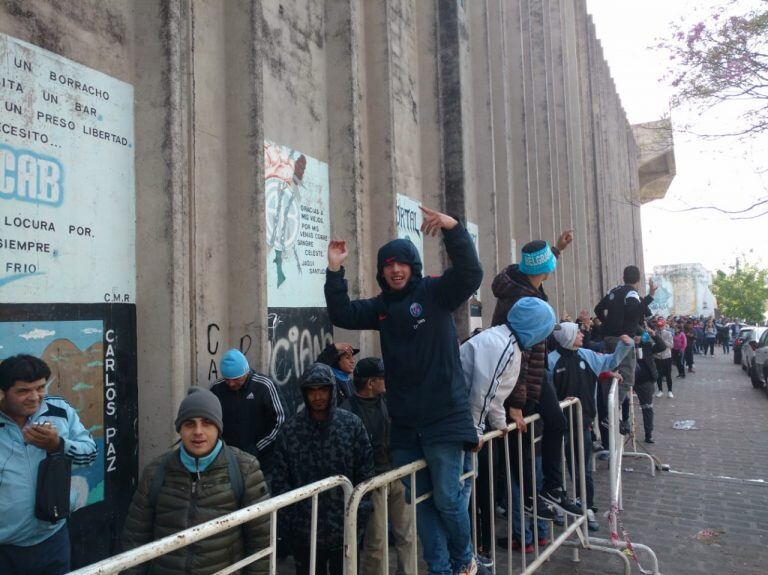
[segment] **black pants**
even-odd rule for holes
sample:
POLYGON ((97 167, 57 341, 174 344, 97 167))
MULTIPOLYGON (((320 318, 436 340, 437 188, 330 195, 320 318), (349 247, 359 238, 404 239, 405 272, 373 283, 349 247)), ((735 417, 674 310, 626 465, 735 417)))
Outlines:
MULTIPOLYGON (((344 553, 343 549, 327 551, 318 547, 316 555, 316 566, 315 573, 319 575, 342 575, 343 571, 344 557, 344 553)), ((296 575, 309 575, 310 571, 310 548, 302 546, 294 545, 293 548, 296 575)))
POLYGON ((70 543, 68 527, 65 525, 49 538, 35 545, 25 547, 7 544, 0 545, 0 574, 5 575, 58 575, 70 572, 70 543))
MULTIPOLYGON (((523 415, 528 416, 537 413, 541 415, 541 421, 536 423, 537 428, 541 426, 542 433, 541 446, 542 468, 544 477, 543 488, 552 491, 562 488, 562 448, 566 427, 566 418, 559 405, 553 383, 543 379, 539 401, 536 405, 529 401, 523 410, 523 415)), ((535 471, 530 445, 529 432, 522 436, 523 452, 523 485, 526 498, 531 497, 533 492, 532 485, 532 475, 535 471)), ((511 462, 513 477, 520 484, 519 472, 517 464, 518 450, 517 433, 510 433, 509 438, 511 453, 511 462)))
MULTIPOLYGON (((489 454, 489 448, 486 442, 478 454, 478 472, 476 482, 476 500, 478 516, 478 522, 477 547, 489 555, 494 543, 494 535, 491 530, 491 514, 495 512, 495 506, 490 500, 490 483, 495 479, 489 476, 488 470, 489 454)), ((500 470, 499 463, 499 450, 503 448, 503 444, 497 441, 494 445, 494 475, 498 475, 500 470)), ((498 493, 496 489, 494 494, 498 497, 498 493)))
POLYGON ((710 351, 710 355, 714 355, 715 342, 715 338, 705 338, 704 353, 705 356, 708 348, 710 351))
POLYGON ((689 371, 693 369, 694 364, 693 349, 691 345, 686 347, 685 354, 685 363, 687 364, 689 371))
POLYGON ((655 359, 657 370, 657 386, 659 391, 663 391, 663 380, 666 379, 667 385, 667 391, 672 392, 672 358, 659 359, 655 359))
POLYGON ((672 350, 672 358, 675 365, 677 369, 679 377, 685 377, 685 367, 683 363, 683 353, 678 350, 672 350))
POLYGON ((634 389, 639 401, 642 413, 643 423, 646 438, 651 438, 654 424, 653 400, 654 386, 654 382, 650 380, 635 383, 634 389))

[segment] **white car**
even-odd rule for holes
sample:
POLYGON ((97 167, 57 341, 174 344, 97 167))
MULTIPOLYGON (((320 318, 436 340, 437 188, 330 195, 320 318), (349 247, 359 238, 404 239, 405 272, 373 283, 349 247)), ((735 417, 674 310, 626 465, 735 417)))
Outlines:
POLYGON ((755 351, 762 335, 768 328, 764 327, 753 327, 750 332, 746 334, 743 342, 741 346, 741 363, 742 369, 748 373, 750 373, 754 362, 755 351))

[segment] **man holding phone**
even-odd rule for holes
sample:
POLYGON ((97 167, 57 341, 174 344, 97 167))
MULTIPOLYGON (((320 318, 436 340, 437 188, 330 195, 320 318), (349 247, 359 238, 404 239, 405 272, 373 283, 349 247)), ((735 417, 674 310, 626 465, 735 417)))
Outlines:
POLYGON ((47 364, 37 357, 21 354, 6 358, 0 365, 0 518, 0 572, 4 575, 59 575, 70 571, 70 546, 66 519, 53 522, 38 519, 35 515, 35 508, 38 466, 49 453, 63 453, 72 459, 74 465, 84 466, 92 464, 97 454, 96 444, 88 431, 82 424, 74 408, 62 397, 46 396, 46 386, 51 373, 47 364))

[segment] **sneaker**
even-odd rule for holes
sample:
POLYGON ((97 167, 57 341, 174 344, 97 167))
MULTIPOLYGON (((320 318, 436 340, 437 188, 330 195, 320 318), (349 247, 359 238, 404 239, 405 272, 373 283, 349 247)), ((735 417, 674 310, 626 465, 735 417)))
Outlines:
POLYGON ((689 373, 696 373, 695 368, 691 367, 689 367, 688 370, 689 373))
MULTIPOLYGON (((498 546, 504 548, 502 549, 507 549, 508 541, 508 537, 499 537, 496 541, 498 546)), ((521 544, 519 540, 513 537, 512 542, 511 549, 514 551, 521 551, 521 544)), ((525 554, 534 553, 534 546, 531 544, 527 544, 525 547, 525 554)))
MULTIPOLYGON (((555 514, 550 507, 550 503, 544 500, 540 494, 537 498, 537 514, 540 519, 544 519, 551 520, 555 518, 555 514)), ((532 498, 527 498, 526 503, 524 507, 526 512, 533 515, 533 507, 532 498)))
POLYGON ((556 508, 554 508, 555 514, 555 516, 553 520, 554 524, 558 526, 564 526, 565 522, 565 515, 560 509, 556 508))
POLYGON ((653 395, 657 398, 659 398, 663 396, 663 392, 660 390, 653 395))
POLYGON ((546 546, 550 543, 548 539, 546 538, 541 538, 538 540, 538 544, 539 548, 547 547, 546 546))
POLYGON ((599 531, 599 524, 596 518, 595 513, 592 509, 587 509, 587 516, 588 530, 594 532, 599 531))
POLYGON ((630 433, 631 431, 631 426, 629 421, 627 420, 621 420, 620 423, 619 430, 621 435, 626 435, 630 433))
POLYGON ((607 450, 598 454, 597 458, 602 461, 609 461, 610 459, 610 454, 607 450))
POLYGON ((477 559, 473 558, 470 564, 461 569, 456 572, 456 575, 477 575, 478 571, 478 564, 477 559))
POLYGON ((552 490, 543 489, 541 493, 540 498, 565 512, 574 515, 580 515, 582 512, 580 506, 576 504, 576 502, 569 498, 567 494, 562 489, 552 490))
POLYGON ((644 442, 648 444, 655 444, 655 442, 651 436, 646 436, 644 442))
POLYGON ((674 398, 674 395, 671 391, 667 393, 667 397, 671 399, 674 398))
POLYGON ((483 567, 488 568, 492 567, 494 563, 490 553, 487 553, 483 550, 478 550, 476 555, 476 559, 479 565, 483 567))

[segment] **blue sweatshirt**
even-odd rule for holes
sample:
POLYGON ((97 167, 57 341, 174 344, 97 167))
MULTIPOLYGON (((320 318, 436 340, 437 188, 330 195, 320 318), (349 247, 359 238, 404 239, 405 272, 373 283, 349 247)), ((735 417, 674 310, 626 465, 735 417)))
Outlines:
MULTIPOLYGON (((64 526, 67 521, 63 520, 53 523, 36 519, 34 512, 38 464, 47 456, 46 451, 30 444, 25 444, 21 428, 9 417, 0 410, 0 518, 0 544, 10 544, 20 546, 31 546, 46 540, 64 526)), ((73 466, 86 466, 92 464, 97 454, 96 444, 88 431, 82 424, 74 408, 62 397, 46 396, 38 409, 28 420, 28 424, 47 422, 56 427, 60 438, 64 440, 63 450, 73 461, 73 466)), ((75 495, 73 491, 70 496, 72 506, 75 501, 75 495)))

